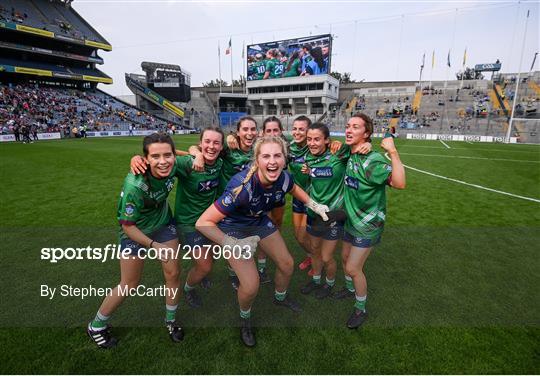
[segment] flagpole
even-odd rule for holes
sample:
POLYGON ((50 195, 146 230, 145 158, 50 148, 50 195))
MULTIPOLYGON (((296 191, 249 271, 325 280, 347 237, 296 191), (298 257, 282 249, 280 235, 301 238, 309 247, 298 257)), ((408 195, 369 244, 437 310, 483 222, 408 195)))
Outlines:
POLYGON ((233 60, 232 55, 233 57, 232 48, 232 38, 229 43, 230 52, 231 76, 231 93, 234 93, 233 73, 233 60))
POLYGON ((528 10, 527 13, 525 25, 525 29, 523 39, 521 54, 518 70, 516 82, 516 89, 515 87, 513 102, 511 111, 509 124, 506 136, 506 143, 509 143, 514 119, 514 113, 517 99, 520 80, 520 75, 523 58, 524 54, 527 31, 530 10, 528 10))
POLYGON ((430 74, 430 79, 429 90, 433 89, 432 88, 432 78, 435 62, 435 52, 433 49, 432 58, 432 68, 430 74))
POLYGON ((463 69, 462 74, 461 82, 460 87, 461 90, 463 87, 463 82, 465 73, 465 69, 466 59, 467 48, 465 48, 465 52, 464 53, 462 69, 463 69))
POLYGON ((425 63, 425 52, 424 52, 422 60, 422 63, 420 69, 419 81, 418 85, 420 89, 421 91, 422 89, 421 85, 422 79, 422 75, 425 63))
POLYGON ((446 78, 444 88, 444 98, 446 102, 446 94, 449 71, 449 68, 451 68, 450 57, 450 52, 454 45, 456 31, 457 17, 458 8, 456 8, 454 17, 454 21, 452 37, 451 46, 448 53, 447 64, 446 74, 446 78))
POLYGON ((218 40, 218 57, 219 81, 219 91, 221 94, 222 90, 221 66, 221 62, 220 55, 221 57, 220 50, 220 45, 218 40))
POLYGON ((245 44, 245 40, 243 41, 242 50, 242 64, 243 74, 245 74, 245 79, 243 82, 240 74, 240 78, 243 88, 243 92, 246 93, 247 93, 247 77, 246 66, 245 49, 246 51, 245 44))

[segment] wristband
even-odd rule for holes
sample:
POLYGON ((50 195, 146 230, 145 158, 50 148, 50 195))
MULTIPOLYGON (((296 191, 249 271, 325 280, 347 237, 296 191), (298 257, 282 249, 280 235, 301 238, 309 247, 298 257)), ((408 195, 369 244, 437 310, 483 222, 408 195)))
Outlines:
POLYGON ((154 240, 152 240, 149 246, 149 248, 152 248, 152 246, 154 242, 154 240))

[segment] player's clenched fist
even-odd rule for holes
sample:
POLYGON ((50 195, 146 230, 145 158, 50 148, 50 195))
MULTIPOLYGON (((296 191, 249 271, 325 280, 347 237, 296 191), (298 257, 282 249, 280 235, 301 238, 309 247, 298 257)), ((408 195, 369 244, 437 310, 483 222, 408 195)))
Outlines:
POLYGON ((381 143, 381 146, 385 151, 389 153, 397 151, 397 150, 394 143, 394 139, 391 137, 383 138, 383 139, 381 143))

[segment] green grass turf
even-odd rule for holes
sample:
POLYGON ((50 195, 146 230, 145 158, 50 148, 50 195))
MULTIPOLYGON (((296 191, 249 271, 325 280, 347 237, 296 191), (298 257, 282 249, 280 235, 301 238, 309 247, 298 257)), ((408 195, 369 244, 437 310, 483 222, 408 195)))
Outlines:
MULTIPOLYGON (((112 351, 99 350, 85 337, 84 325, 95 313, 102 298, 56 298, 52 300, 39 296, 40 284, 84 286, 90 284, 107 287, 118 283, 118 262, 66 261, 53 265, 39 259, 39 249, 49 246, 102 246, 116 241, 116 201, 132 155, 141 150, 141 138, 120 138, 49 141, 30 144, 0 144, 2 307, 0 313, 1 373, 540 373, 540 264, 537 252, 540 236, 540 203, 497 194, 407 170, 407 190, 388 192, 388 221, 382 243, 367 261, 369 319, 361 330, 349 331, 343 326, 353 302, 318 301, 297 292, 306 279, 304 272, 296 271, 289 289, 305 308, 301 315, 294 315, 271 305, 272 286, 262 286, 253 310, 259 343, 254 350, 241 346, 235 326, 238 313, 235 298, 227 282, 224 260, 218 261, 212 273, 213 289, 201 292, 206 306, 194 311, 182 304, 179 314, 187 329, 186 341, 178 345, 171 344, 161 326, 163 303, 161 298, 129 298, 111 320, 121 344, 112 351)), ((529 145, 473 144, 449 141, 450 150, 437 141, 396 140, 405 164, 422 170, 522 196, 540 199, 540 147, 529 145)), ((151 287, 162 283, 159 263, 148 261, 141 282, 151 287)), ((287 207, 283 234, 297 262, 303 257, 290 232, 290 211, 287 207)), ((197 140, 195 136, 177 136, 177 147, 185 149, 197 140)), ((338 271, 338 289, 342 286, 342 273, 338 271)))

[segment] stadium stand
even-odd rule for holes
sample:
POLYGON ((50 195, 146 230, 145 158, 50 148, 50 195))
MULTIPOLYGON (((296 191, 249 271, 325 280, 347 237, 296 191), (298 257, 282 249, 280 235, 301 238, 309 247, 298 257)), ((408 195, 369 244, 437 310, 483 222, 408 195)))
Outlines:
MULTIPOLYGON (((425 134, 491 136, 501 138, 506 137, 509 124, 510 114, 515 88, 515 74, 494 76, 493 80, 467 80, 463 82, 457 80, 433 82, 431 86, 423 85, 421 92, 416 86, 405 86, 402 82, 374 83, 364 82, 353 89, 354 97, 345 95, 337 105, 337 110, 330 114, 328 121, 335 133, 343 132, 346 123, 352 112, 360 111, 365 112, 374 119, 375 133, 383 133, 397 121, 397 132, 404 136, 409 133, 416 134, 425 134), (351 112, 350 104, 354 102, 356 107, 351 112)), ((511 136, 517 138, 519 142, 540 142, 538 123, 517 118, 533 119, 538 117, 539 97, 536 90, 540 77, 540 72, 533 72, 519 87, 515 118, 511 136)))
POLYGON ((0 19, 3 21, 12 22, 16 24, 28 26, 47 31, 53 32, 63 36, 67 36, 79 39, 95 41, 101 43, 108 44, 106 40, 94 29, 72 8, 66 3, 59 1, 25 0, 4 0, 2 5, 0 5, 0 19))
POLYGON ((138 108, 123 102, 98 89, 97 83, 112 83, 112 79, 95 66, 105 62, 98 55, 98 49, 111 50, 110 44, 70 6, 69 2, 44 0, 9 0, 0 4, 0 95, 0 129, 3 134, 17 133, 20 128, 29 128, 38 133, 58 132, 65 136, 73 136, 74 128, 82 128, 89 131, 121 131, 171 128, 172 124, 166 120, 152 115, 138 108))
POLYGON ((83 91, 75 89, 43 87, 28 85, 0 85, 0 124, 3 124, 2 134, 14 133, 19 126, 37 127, 39 132, 61 132, 62 135, 71 136, 73 127, 80 127, 85 125, 89 131, 129 130, 130 125, 139 130, 154 129, 165 129, 168 125, 165 121, 158 119, 124 103, 99 90, 89 90, 83 91))

